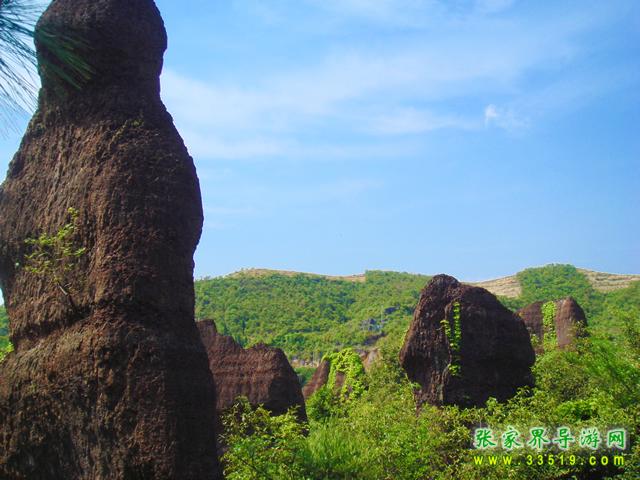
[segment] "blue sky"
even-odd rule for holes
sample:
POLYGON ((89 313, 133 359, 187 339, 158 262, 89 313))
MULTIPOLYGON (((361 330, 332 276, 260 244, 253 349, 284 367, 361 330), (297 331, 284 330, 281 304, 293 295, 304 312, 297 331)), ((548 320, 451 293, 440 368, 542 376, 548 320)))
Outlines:
MULTIPOLYGON (((170 38, 162 81, 162 96, 197 165, 203 193, 205 226, 196 258, 196 276, 218 275, 253 266, 334 274, 357 273, 369 269, 451 274, 470 281, 507 275, 527 267, 559 262, 615 273, 640 273, 640 1, 408 0, 158 0, 170 38)), ((18 132, 0 140, 0 167, 4 170, 21 137, 18 132)))

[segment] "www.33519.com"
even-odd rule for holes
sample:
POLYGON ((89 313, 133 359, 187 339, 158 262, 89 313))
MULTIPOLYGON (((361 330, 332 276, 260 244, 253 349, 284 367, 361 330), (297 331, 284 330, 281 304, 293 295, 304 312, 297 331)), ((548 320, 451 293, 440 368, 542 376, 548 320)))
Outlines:
POLYGON ((583 465, 596 466, 607 466, 611 465, 622 468, 625 464, 625 459, 623 455, 593 455, 585 456, 554 454, 540 454, 534 455, 530 454, 516 455, 509 454, 501 455, 487 455, 474 455, 473 460, 475 465, 479 466, 486 465, 501 465, 508 466, 525 464, 529 466, 537 465, 541 466, 546 465, 575 466, 583 465))

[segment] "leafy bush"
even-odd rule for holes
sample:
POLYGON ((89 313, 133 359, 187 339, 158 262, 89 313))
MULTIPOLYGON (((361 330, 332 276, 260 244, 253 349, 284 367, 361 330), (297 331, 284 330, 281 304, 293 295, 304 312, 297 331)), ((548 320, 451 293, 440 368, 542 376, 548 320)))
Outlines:
MULTIPOLYGON (((291 415, 278 420, 261 413, 243 416, 243 422, 235 424, 236 432, 244 432, 232 438, 233 458, 225 457, 229 478, 236 480, 266 478, 394 480, 447 479, 474 480, 482 477, 490 480, 517 479, 612 478, 629 480, 637 478, 640 450, 637 435, 640 431, 640 333, 637 320, 625 322, 626 333, 624 342, 598 336, 580 339, 574 348, 564 349, 552 348, 539 356, 534 367, 536 387, 523 389, 511 401, 501 404, 491 398, 484 408, 460 409, 456 407, 437 408, 426 404, 417 414, 413 393, 415 386, 409 383, 397 360, 397 350, 389 342, 382 353, 382 359, 367 376, 366 387, 360 396, 343 405, 341 414, 324 417, 321 422, 310 420, 308 436, 291 415), (489 426, 500 433, 512 426, 524 433, 536 425, 548 427, 553 435, 558 426, 570 426, 575 436, 582 428, 597 427, 602 432, 614 426, 624 427, 631 435, 631 446, 624 454, 625 466, 590 466, 589 462, 563 465, 559 462, 528 465, 523 454, 538 454, 528 446, 515 454, 513 464, 489 464, 489 454, 471 448, 473 433, 477 426, 489 426), (259 477, 247 465, 258 463, 260 469, 280 475, 273 477, 259 477)), ((573 445, 566 454, 585 458, 586 452, 573 445)), ((495 450, 490 453, 497 456, 506 452, 495 450)))
POLYGON ((312 377, 315 371, 315 367, 296 367, 294 369, 298 377, 299 381, 302 386, 306 385, 312 377))
POLYGON ((310 418, 317 421, 324 421, 329 418, 342 415, 346 412, 348 404, 362 395, 366 387, 366 375, 360 356, 353 349, 350 348, 324 356, 323 360, 328 362, 330 366, 326 385, 317 390, 307 401, 307 412, 310 418), (342 376, 340 389, 337 388, 338 375, 342 376))

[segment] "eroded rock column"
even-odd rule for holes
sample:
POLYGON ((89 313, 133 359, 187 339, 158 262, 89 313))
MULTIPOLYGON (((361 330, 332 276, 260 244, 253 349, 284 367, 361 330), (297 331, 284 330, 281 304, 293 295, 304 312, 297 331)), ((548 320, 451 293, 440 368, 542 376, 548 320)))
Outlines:
POLYGON ((199 186, 194 164, 159 97, 159 78, 167 39, 160 14, 152 0, 54 0, 37 24, 37 44, 42 84, 37 109, 0 190, 0 277, 15 350, 0 367, 0 478, 17 479, 218 479, 214 424, 214 389, 206 355, 194 321, 193 254, 200 236, 203 218, 199 186), (51 278, 28 271, 23 264, 30 248, 25 239, 56 233, 69 219, 69 207, 78 211, 73 244, 86 249, 69 272, 65 295, 51 278))

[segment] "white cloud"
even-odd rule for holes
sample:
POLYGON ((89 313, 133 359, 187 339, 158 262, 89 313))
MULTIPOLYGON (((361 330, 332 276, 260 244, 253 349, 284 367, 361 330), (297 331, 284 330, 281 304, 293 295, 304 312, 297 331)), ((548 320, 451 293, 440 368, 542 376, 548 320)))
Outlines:
POLYGON ((520 116, 511 108, 500 108, 493 104, 491 104, 486 107, 484 111, 485 127, 489 127, 493 125, 508 131, 513 132, 527 128, 530 124, 529 120, 520 116))
MULTIPOLYGON (((190 78, 169 69, 162 76, 163 96, 193 156, 204 158, 231 159, 351 157, 386 150, 381 144, 366 150, 372 139, 361 138, 362 133, 388 139, 396 135, 418 135, 441 129, 480 129, 483 123, 482 113, 470 114, 468 99, 497 98, 484 112, 484 124, 510 130, 522 130, 538 117, 529 110, 541 108, 531 98, 539 94, 530 88, 521 92, 521 81, 531 71, 558 71, 578 54, 576 36, 591 25, 579 15, 530 23, 525 30, 522 23, 509 19, 481 16, 473 20, 465 19, 455 28, 446 25, 427 37, 417 35, 373 47, 340 45, 290 66, 235 85, 214 80, 190 78), (332 140, 337 132, 342 139, 352 134, 359 139, 343 143, 332 140)), ((436 8, 437 3, 402 0, 369 1, 350 0, 342 7, 380 12, 406 4, 407 8, 436 8)), ((484 0, 470 4, 495 11, 508 8, 511 2, 504 0, 484 0)))
POLYGON ((419 134, 445 128, 465 129, 466 130, 475 129, 479 127, 479 122, 472 119, 454 115, 441 115, 425 110, 420 110, 413 108, 401 108, 386 115, 382 115, 372 119, 369 126, 369 130, 373 133, 384 135, 396 135, 419 134))
POLYGON ((485 126, 489 126, 490 123, 499 117, 499 116, 496 105, 491 104, 486 107, 484 112, 485 126))
POLYGON ((179 129, 191 155, 196 158, 237 159, 259 159, 280 156, 290 150, 290 146, 282 139, 247 135, 240 138, 234 135, 224 134, 227 132, 216 132, 215 126, 210 126, 205 123, 195 127, 199 131, 183 128, 179 129))

